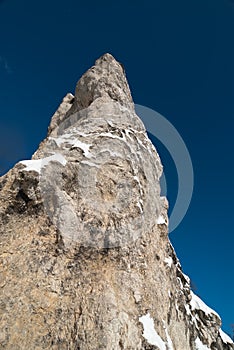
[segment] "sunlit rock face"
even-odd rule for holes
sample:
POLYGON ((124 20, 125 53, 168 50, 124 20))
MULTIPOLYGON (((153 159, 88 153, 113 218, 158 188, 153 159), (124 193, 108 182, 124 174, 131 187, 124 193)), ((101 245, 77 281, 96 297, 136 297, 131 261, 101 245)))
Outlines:
POLYGON ((66 246, 81 244, 87 246, 111 248, 112 247, 126 246, 134 242, 147 231, 151 230, 156 223, 161 209, 159 180, 162 170, 161 163, 156 151, 147 137, 144 126, 134 111, 134 107, 129 89, 122 67, 112 56, 107 54, 100 58, 92 68, 81 78, 77 84, 75 96, 67 95, 52 120, 49 136, 36 153, 34 159, 46 157, 45 164, 40 173, 40 184, 45 206, 52 220, 59 228, 63 241, 66 246), (60 162, 47 162, 47 157, 57 155, 66 161, 66 165, 60 162), (67 110, 69 101, 73 103, 71 108, 67 110), (54 177, 56 166, 56 179, 54 177), (63 117, 60 111, 64 111, 63 117))
POLYGON ((67 94, 51 120, 47 137, 41 144, 31 160, 20 162, 0 180, 0 349, 71 349, 82 350, 111 349, 208 350, 227 350, 234 349, 231 339, 221 331, 220 317, 191 292, 189 278, 183 274, 178 260, 168 238, 167 200, 160 196, 159 180, 162 172, 159 156, 147 136, 144 125, 135 113, 134 106, 123 68, 110 54, 104 54, 81 78, 77 84, 75 95, 67 94))

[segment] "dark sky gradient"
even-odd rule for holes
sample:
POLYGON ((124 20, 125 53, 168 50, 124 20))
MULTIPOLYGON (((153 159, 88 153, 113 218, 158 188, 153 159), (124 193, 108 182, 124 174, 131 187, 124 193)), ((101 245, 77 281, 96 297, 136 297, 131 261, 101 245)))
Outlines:
MULTIPOLYGON (((54 1, 5 0, 0 3, 0 173, 4 173, 19 160, 29 159, 44 137, 51 117, 66 92, 73 92, 78 79, 102 53, 109 52, 124 64, 135 102, 158 111, 174 125, 187 145, 193 163, 195 176, 194 195, 188 212, 182 223, 170 236, 185 272, 191 277, 197 289, 197 294, 220 314, 223 320, 223 329, 231 334, 230 324, 234 322, 234 285, 233 276, 234 242, 233 221, 234 195, 233 191, 234 167, 233 158, 234 138, 233 109, 234 15, 234 5, 232 0, 194 0, 188 1, 160 0, 140 1, 132 0, 80 2, 76 0, 54 1)), ((173 163, 163 146, 155 140, 164 165, 168 183, 169 200, 172 207, 175 200, 177 180, 173 163)))

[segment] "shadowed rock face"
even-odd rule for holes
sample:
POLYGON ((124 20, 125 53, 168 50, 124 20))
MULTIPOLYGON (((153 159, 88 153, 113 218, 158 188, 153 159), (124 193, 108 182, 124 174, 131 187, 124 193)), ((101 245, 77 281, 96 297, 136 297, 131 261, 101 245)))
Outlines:
POLYGON ((220 331, 221 322, 219 316, 190 291, 189 278, 182 273, 181 267, 167 236, 167 200, 160 196, 159 180, 162 170, 161 162, 157 153, 146 134, 144 126, 136 114, 125 75, 121 65, 109 54, 105 54, 81 77, 76 87, 75 96, 68 93, 52 118, 47 138, 43 141, 31 160, 20 162, 0 180, 0 349, 76 349, 86 350, 101 349, 116 350, 120 349, 207 350, 234 349, 232 341, 220 331))

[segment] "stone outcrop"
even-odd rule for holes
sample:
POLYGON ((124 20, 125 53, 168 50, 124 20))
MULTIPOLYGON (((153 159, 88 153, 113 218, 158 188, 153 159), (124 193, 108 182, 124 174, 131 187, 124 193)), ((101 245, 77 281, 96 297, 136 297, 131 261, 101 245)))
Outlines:
POLYGON ((220 330, 221 321, 218 315, 191 292, 189 278, 183 274, 180 264, 168 238, 167 200, 160 196, 159 179, 163 170, 158 154, 148 138, 143 124, 136 114, 127 81, 122 66, 109 54, 105 54, 81 78, 77 84, 75 95, 67 95, 52 118, 47 137, 41 144, 31 160, 20 162, 0 179, 0 349, 28 349, 115 350, 122 349, 136 350, 145 349, 174 350, 232 350, 234 346, 230 338, 220 330))

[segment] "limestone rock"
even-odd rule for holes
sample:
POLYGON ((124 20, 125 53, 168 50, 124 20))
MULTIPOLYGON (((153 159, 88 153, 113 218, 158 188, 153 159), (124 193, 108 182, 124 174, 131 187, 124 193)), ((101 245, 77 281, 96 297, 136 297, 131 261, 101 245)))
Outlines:
POLYGON ((167 200, 160 196, 159 179, 163 170, 158 154, 148 138, 143 124, 135 113, 132 98, 122 66, 109 54, 104 54, 77 84, 75 95, 67 95, 52 119, 47 138, 43 141, 31 160, 19 162, 0 181, 0 349, 25 349, 118 350, 122 349, 137 350, 150 349, 173 350, 227 350, 234 349, 232 340, 220 330, 221 321, 218 315, 191 292, 189 278, 183 274, 180 264, 168 238, 167 200))

